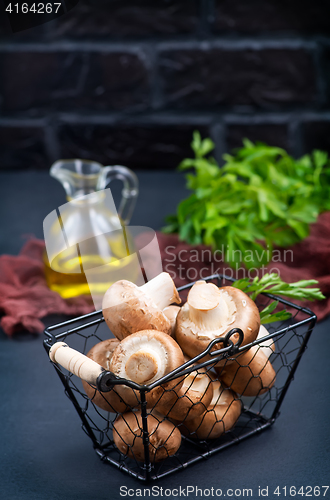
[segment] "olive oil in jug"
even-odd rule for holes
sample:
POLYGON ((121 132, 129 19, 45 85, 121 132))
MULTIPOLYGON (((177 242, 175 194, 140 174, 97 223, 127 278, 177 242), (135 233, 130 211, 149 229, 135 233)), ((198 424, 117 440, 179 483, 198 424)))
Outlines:
POLYGON ((47 250, 44 254, 45 273, 48 286, 65 298, 91 294, 93 298, 97 295, 102 296, 111 284, 120 279, 129 279, 134 282, 139 272, 138 265, 131 236, 125 226, 129 222, 135 203, 138 192, 138 182, 134 173, 123 166, 105 167, 95 162, 75 159, 73 160, 60 160, 51 167, 50 174, 62 183, 67 195, 68 202, 49 214, 44 220, 44 232, 47 250), (116 177, 123 181, 124 187, 118 216, 113 200, 110 189, 105 189, 108 182, 116 177))

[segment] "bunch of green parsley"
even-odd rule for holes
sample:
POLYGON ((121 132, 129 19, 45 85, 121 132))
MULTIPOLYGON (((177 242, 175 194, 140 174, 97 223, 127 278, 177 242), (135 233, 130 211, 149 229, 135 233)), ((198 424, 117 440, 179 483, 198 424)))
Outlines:
POLYGON ((194 158, 185 159, 178 165, 180 170, 194 169, 186 174, 187 186, 193 193, 178 205, 176 214, 167 218, 168 225, 162 231, 179 234, 180 239, 192 244, 204 243, 215 248, 225 248, 224 260, 231 266, 244 263, 248 269, 260 267, 267 264, 275 246, 286 248, 309 236, 309 225, 316 221, 319 214, 330 209, 330 164, 327 153, 317 150, 296 160, 283 149, 245 140, 242 147, 234 155, 224 154, 225 163, 221 168, 213 157, 209 156, 215 145, 209 138, 202 140, 199 133, 195 131, 191 145, 194 153, 194 158))

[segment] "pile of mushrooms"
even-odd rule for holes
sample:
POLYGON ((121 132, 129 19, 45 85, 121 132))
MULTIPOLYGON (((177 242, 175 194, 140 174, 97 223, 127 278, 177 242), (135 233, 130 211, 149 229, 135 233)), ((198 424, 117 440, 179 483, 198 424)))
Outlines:
MULTIPOLYGON (((244 292, 233 287, 218 288, 215 284, 197 281, 190 290, 185 305, 178 307, 181 301, 173 281, 167 272, 161 274, 141 287, 124 280, 114 283, 105 294, 102 306, 104 319, 116 338, 101 342, 92 348, 86 355, 120 378, 130 380, 143 386, 150 385, 204 351, 212 340, 223 337, 233 328, 240 328, 244 334, 242 346, 255 341, 258 337, 268 335, 267 330, 260 326, 260 318, 257 306, 244 292)), ((174 378, 145 392, 148 412, 149 453, 152 461, 156 462, 174 454, 179 448, 181 441, 181 433, 196 439, 216 439, 234 426, 241 412, 242 404, 239 395, 254 396, 269 390, 275 382, 275 372, 269 360, 274 347, 273 342, 267 340, 241 353, 236 354, 206 368, 193 370, 187 375, 174 378)), ((105 410, 118 413, 113 426, 114 443, 123 454, 140 461, 144 460, 142 421, 138 410, 140 403, 140 392, 126 385, 118 384, 108 393, 102 393, 84 381, 85 392, 94 404, 105 410)), ((235 332, 230 338, 235 344, 240 335, 235 332)), ((217 350, 223 348, 223 343, 219 342, 211 348, 217 350)), ((199 362, 215 358, 207 354, 199 362)))

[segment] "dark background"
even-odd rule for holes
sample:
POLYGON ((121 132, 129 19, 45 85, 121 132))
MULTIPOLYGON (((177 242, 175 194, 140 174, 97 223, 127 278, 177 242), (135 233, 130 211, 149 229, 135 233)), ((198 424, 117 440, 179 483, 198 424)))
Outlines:
POLYGON ((285 147, 295 157, 316 148, 330 150, 330 92, 328 81, 330 70, 330 24, 329 5, 327 1, 267 0, 156 0, 80 0, 77 6, 60 18, 35 28, 12 35, 7 17, 3 14, 0 23, 0 168, 10 170, 48 170, 54 160, 66 157, 82 157, 97 160, 105 164, 121 163, 133 169, 161 170, 174 169, 182 158, 190 154, 190 143, 193 129, 199 129, 203 136, 211 136, 216 144, 216 155, 219 160, 223 153, 240 145, 243 137, 285 147))

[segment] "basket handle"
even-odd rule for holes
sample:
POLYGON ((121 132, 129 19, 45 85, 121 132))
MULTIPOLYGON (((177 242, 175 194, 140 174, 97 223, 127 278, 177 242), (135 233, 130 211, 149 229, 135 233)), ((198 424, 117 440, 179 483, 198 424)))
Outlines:
POLYGON ((97 385, 97 380, 100 374, 105 371, 104 368, 94 361, 81 353, 71 348, 65 342, 57 342, 50 347, 49 356, 52 362, 60 364, 61 366, 88 383, 95 386, 97 385))
POLYGON ((49 351, 49 357, 52 362, 60 365, 67 370, 77 376, 91 385, 95 386, 100 392, 108 392, 116 385, 125 385, 133 389, 138 390, 144 389, 145 390, 150 390, 133 381, 118 377, 113 373, 104 369, 104 368, 94 361, 78 351, 71 348, 64 342, 56 342, 51 347, 49 351))

